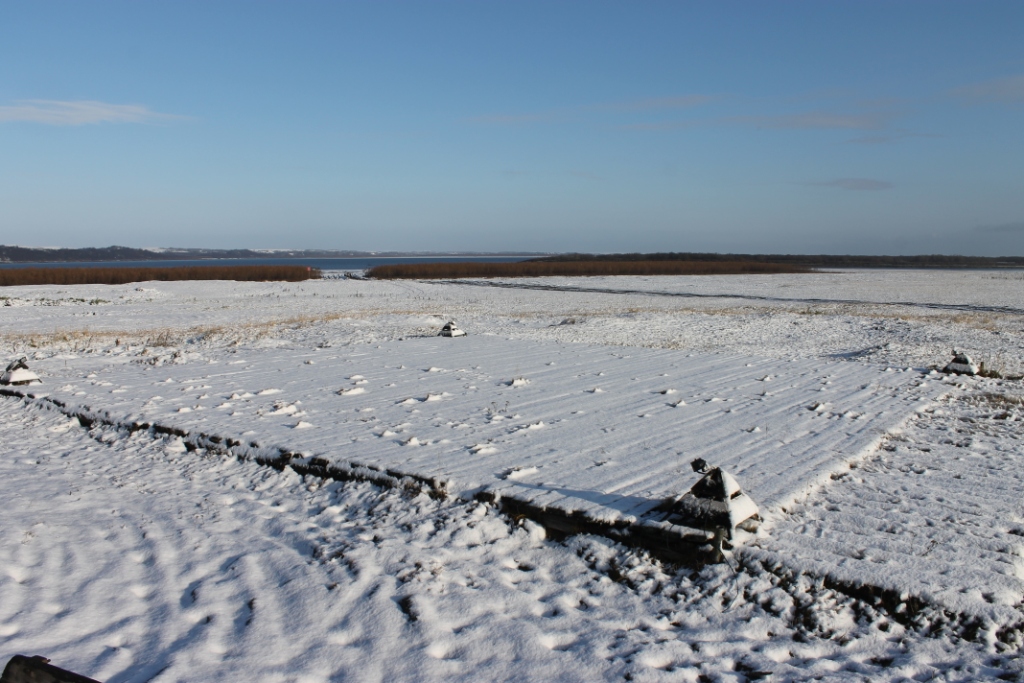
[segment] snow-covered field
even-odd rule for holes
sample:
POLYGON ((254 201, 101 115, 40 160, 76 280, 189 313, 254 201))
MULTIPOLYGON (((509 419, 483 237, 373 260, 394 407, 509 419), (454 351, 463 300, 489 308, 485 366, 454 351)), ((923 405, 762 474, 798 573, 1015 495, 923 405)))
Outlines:
POLYGON ((140 285, 10 288, 0 293, 0 341, 6 358, 25 353, 46 384, 31 389, 67 405, 64 414, 47 401, 2 397, 3 536, 0 540, 0 656, 37 653, 100 680, 631 680, 871 679, 964 680, 1019 677, 1024 591, 1024 387, 1020 381, 947 377, 928 371, 957 346, 1005 374, 1024 371, 1024 276, 1018 271, 851 271, 808 275, 565 279, 448 283, 329 280, 300 283, 144 283, 140 285), (697 456, 727 468, 761 507, 766 523, 722 565, 683 571, 597 536, 552 542, 533 521, 511 519, 472 497, 481 490, 606 521, 631 522, 697 480, 688 463, 697 456), (278 448, 356 470, 367 467, 444 483, 447 498, 353 482, 323 482, 259 466, 249 456, 278 448), (233 456, 194 450, 179 437, 96 424, 87 430, 65 412, 98 414, 114 425, 147 422, 237 443, 233 456), (431 336, 450 317, 471 335, 455 340, 431 336))

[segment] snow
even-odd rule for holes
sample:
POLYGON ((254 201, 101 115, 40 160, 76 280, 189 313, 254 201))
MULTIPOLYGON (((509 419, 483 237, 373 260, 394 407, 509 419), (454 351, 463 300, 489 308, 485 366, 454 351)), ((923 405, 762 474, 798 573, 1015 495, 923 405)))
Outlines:
POLYGON ((8 359, 27 355, 43 386, 6 388, 0 399, 0 639, 1 655, 44 654, 63 667, 109 681, 180 680, 746 680, 770 672, 773 680, 976 680, 1024 676, 1019 655, 1024 608, 1024 508, 1021 501, 1024 390, 1019 382, 932 373, 956 347, 1004 372, 1021 371, 1024 282, 1017 271, 856 271, 810 275, 583 279, 471 284, 329 280, 293 284, 217 282, 4 289, 0 343, 8 359), (547 541, 543 528, 471 498, 481 490, 609 520, 629 521, 697 481, 688 463, 698 456, 727 470, 761 508, 763 527, 721 563, 698 572, 675 569, 605 538, 581 535, 547 541), (448 498, 354 482, 328 482, 258 465, 248 457, 271 447, 351 465, 370 466, 448 481, 448 498), (42 399, 21 400, 15 393, 45 395, 123 425, 144 421, 239 441, 238 458, 205 451, 179 436, 95 424, 87 429, 42 399), (471 334, 455 343, 434 335, 452 317, 471 334), (877 591, 871 601, 845 595, 865 585, 877 591))
POLYGON ((626 352, 601 346, 533 342, 524 358, 523 342, 476 334, 455 345, 440 337, 403 339, 343 353, 320 350, 266 350, 243 365, 232 365, 233 349, 207 351, 202 362, 155 367, 116 356, 99 366, 90 358, 35 363, 56 386, 48 394, 72 407, 102 411, 122 423, 145 422, 238 441, 247 430, 257 431, 259 445, 319 457, 338 464, 369 466, 447 482, 447 491, 467 499, 482 490, 611 522, 636 520, 664 499, 688 490, 699 477, 688 465, 699 456, 737 476, 746 492, 768 512, 781 510, 848 462, 866 455, 886 433, 950 387, 943 377, 929 378, 911 370, 820 359, 774 359, 642 349, 626 352), (687 407, 672 406, 662 395, 665 385, 679 386, 687 407), (514 466, 537 468, 534 475, 509 481, 501 473, 514 466), (467 451, 484 441, 493 449, 467 458, 467 451), (354 375, 368 378, 363 386, 350 387, 354 375), (597 376, 603 391, 587 391, 597 376), (761 379, 769 374, 774 378, 769 389, 761 379), (426 446, 413 455, 405 446, 426 446), (295 423, 300 403, 304 421, 295 423))

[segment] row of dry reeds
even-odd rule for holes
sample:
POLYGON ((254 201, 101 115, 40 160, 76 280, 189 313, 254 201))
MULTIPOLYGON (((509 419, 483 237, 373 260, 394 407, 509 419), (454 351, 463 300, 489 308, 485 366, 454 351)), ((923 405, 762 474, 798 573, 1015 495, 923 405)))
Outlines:
POLYGON ((34 285, 119 284, 152 281, 215 280, 252 281, 283 281, 294 282, 321 277, 321 271, 302 265, 241 265, 235 266, 128 267, 81 268, 22 268, 0 269, 0 286, 34 285))
POLYGON ((368 277, 382 279, 432 279, 570 276, 652 275, 701 275, 799 273, 813 272, 810 268, 798 265, 739 261, 727 262, 671 261, 596 261, 550 262, 529 261, 512 263, 485 263, 475 262, 453 263, 426 263, 376 266, 365 272, 368 277))

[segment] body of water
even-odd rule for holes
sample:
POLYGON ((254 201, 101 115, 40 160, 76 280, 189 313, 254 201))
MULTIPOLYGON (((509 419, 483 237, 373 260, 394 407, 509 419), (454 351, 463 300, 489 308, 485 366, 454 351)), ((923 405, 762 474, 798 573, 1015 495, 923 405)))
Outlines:
POLYGON ((154 267, 210 266, 283 265, 298 265, 307 266, 325 271, 361 271, 380 265, 427 263, 454 263, 471 262, 496 263, 519 262, 535 256, 483 256, 461 257, 424 256, 422 257, 374 257, 352 258, 262 258, 182 260, 108 261, 73 262, 0 262, 0 268, 107 268, 130 267, 139 268, 154 267))

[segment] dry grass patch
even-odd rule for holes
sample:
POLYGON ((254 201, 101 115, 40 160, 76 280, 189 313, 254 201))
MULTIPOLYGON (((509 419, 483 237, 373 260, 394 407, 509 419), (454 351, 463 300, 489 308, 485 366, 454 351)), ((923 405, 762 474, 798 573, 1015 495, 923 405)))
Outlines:
POLYGON ((219 280, 242 281, 282 281, 295 282, 321 277, 320 270, 298 265, 265 265, 261 266, 197 266, 137 268, 133 267, 93 268, 26 268, 0 269, 0 286, 53 285, 101 284, 116 285, 149 281, 219 280))

